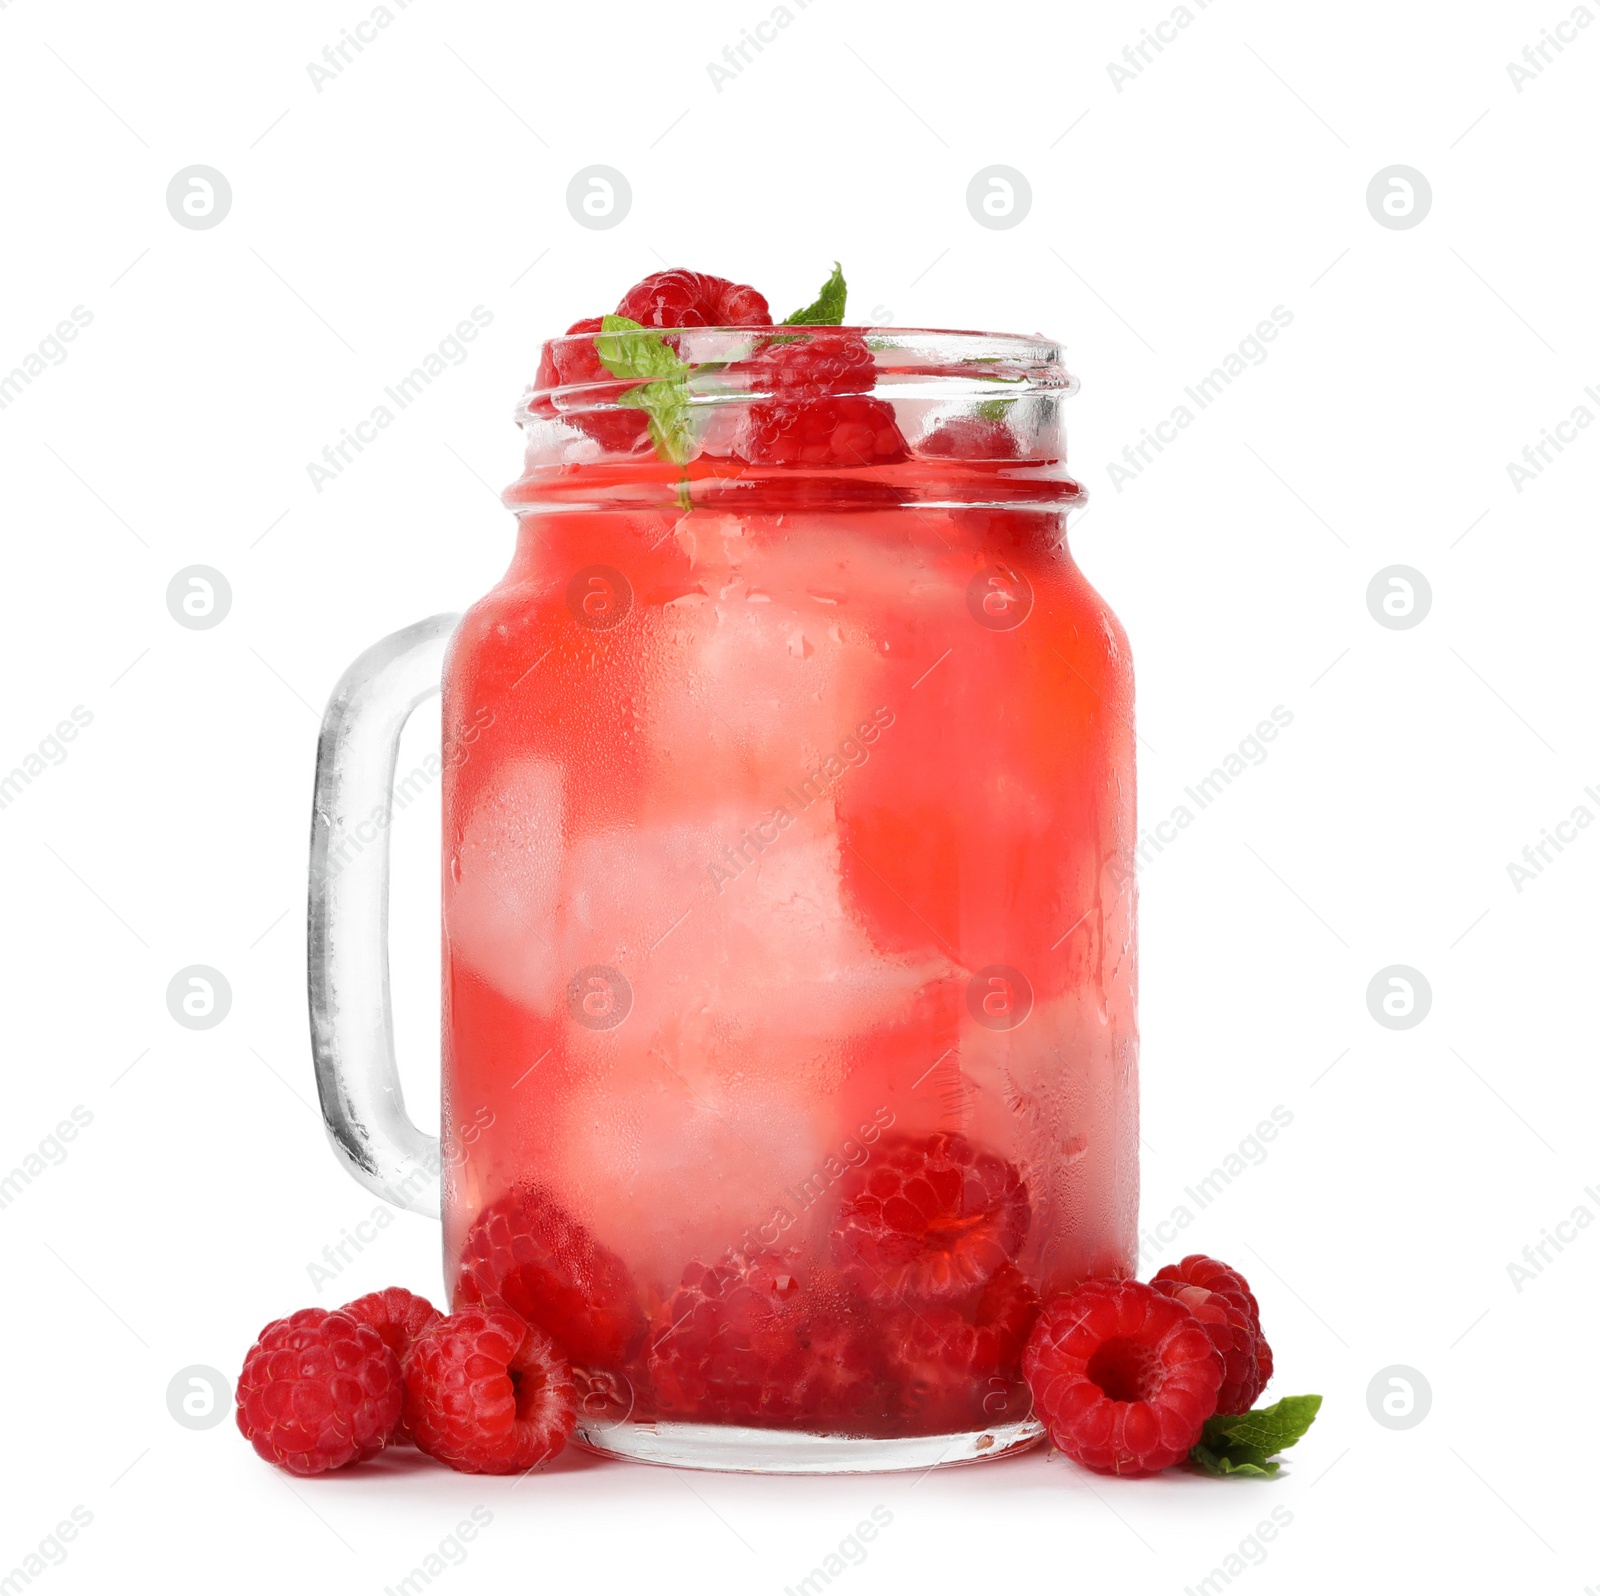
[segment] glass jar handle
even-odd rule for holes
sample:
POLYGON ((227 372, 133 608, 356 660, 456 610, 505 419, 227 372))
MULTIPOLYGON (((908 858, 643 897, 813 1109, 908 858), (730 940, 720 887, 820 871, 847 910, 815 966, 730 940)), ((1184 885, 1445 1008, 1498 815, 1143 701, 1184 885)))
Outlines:
POLYGON ((394 1205, 438 1217, 440 1210, 439 1140, 417 1128, 406 1113, 395 1057, 388 953, 389 827, 399 738, 415 707, 440 690, 446 647, 460 616, 442 613, 394 633, 368 649, 348 667, 330 698, 319 738, 311 837, 308 919, 308 989, 312 1045, 322 1112, 334 1149, 358 1181, 394 1205))

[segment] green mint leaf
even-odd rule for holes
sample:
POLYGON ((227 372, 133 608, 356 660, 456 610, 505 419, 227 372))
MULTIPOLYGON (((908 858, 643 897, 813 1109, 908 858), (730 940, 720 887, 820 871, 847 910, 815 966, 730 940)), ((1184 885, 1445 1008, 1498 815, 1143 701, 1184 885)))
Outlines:
POLYGON ((695 442, 688 387, 690 366, 681 360, 663 334, 646 329, 629 318, 607 314, 594 341, 598 357, 609 374, 618 379, 640 379, 640 385, 619 395, 617 405, 641 410, 646 414, 649 433, 659 458, 683 465, 693 456, 695 442))
POLYGON ((1195 1445, 1190 1451, 1190 1459, 1201 1471, 1214 1477, 1227 1477, 1231 1475, 1270 1477, 1278 1472, 1280 1465, 1261 1454, 1244 1455, 1243 1449, 1238 1453, 1214 1451, 1202 1442, 1195 1445))
POLYGON ((786 318, 783 325, 841 325, 844 318, 847 288, 839 263, 835 261, 832 273, 811 305, 796 311, 786 318))
POLYGON ((982 419, 993 422, 1003 421, 1007 419, 1011 406, 1015 401, 1009 397, 978 402, 974 408, 975 415, 982 419))
POLYGON ((602 331, 595 336, 595 346, 601 362, 612 376, 620 379, 637 378, 649 380, 686 378, 689 369, 661 333, 649 331, 630 318, 608 315, 602 318, 602 331))
POLYGON ((648 430, 659 458, 681 465, 693 457, 695 441, 687 385, 680 379, 663 378, 644 383, 620 395, 617 401, 619 406, 640 409, 647 417, 648 430))
POLYGON ((1306 1434, 1314 1421, 1322 1403, 1320 1395, 1286 1396, 1270 1406, 1235 1416, 1217 1415, 1207 1422, 1203 1439, 1214 1446, 1218 1437, 1233 1443, 1264 1449, 1270 1454, 1292 1447, 1306 1434))
POLYGON ((1233 1474, 1269 1475, 1277 1472, 1279 1465, 1271 1460, 1273 1455, 1292 1447, 1305 1435, 1315 1420, 1323 1399, 1320 1395, 1288 1396, 1269 1406, 1240 1415, 1217 1415, 1206 1421, 1200 1442, 1191 1449, 1190 1459, 1206 1473, 1218 1476, 1233 1474))

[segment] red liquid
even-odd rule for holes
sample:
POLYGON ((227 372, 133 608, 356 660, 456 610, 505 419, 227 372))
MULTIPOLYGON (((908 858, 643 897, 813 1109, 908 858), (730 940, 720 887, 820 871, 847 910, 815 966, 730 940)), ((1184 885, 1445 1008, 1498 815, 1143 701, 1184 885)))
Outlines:
MULTIPOLYGON (((445 694, 445 1266, 459 1298, 488 1294, 519 1258, 505 1297, 541 1318, 599 1389, 620 1392, 635 1416, 884 1436, 977 1429, 1027 1416, 1015 1359, 1036 1298, 1092 1275, 1130 1273, 1136 1250, 1137 1160, 1133 889, 1126 869, 1134 836, 1131 670, 1122 629, 1064 551, 1060 509, 954 510, 917 505, 777 511, 575 510, 527 516, 512 570, 465 618, 453 648, 445 694), (988 1173, 955 1180, 954 1212, 858 1211, 889 1159, 924 1158, 945 1131, 988 1173), (1014 1216, 983 1182, 1015 1181, 1014 1216)), ((950 462, 909 462, 895 479, 949 478, 950 462)))

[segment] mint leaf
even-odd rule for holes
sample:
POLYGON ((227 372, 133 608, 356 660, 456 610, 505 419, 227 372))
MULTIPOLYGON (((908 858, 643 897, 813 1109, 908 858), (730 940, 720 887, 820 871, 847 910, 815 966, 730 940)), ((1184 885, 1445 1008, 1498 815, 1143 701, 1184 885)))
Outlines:
POLYGON ((1209 1448, 1203 1442, 1195 1444, 1190 1453, 1190 1460, 1205 1473, 1215 1477, 1226 1477, 1233 1474, 1263 1477, 1270 1477, 1278 1472, 1280 1465, 1263 1454, 1249 1454, 1245 1448, 1235 1452, 1219 1452, 1209 1448))
POLYGON ((811 305, 796 311, 786 318, 783 325, 842 325, 844 316, 847 290, 839 263, 835 261, 832 273, 811 305))
POLYGON ((1273 1455, 1294 1446, 1308 1431, 1316 1417, 1323 1400, 1320 1395, 1287 1396, 1272 1405, 1240 1415, 1217 1415, 1206 1421, 1200 1442, 1191 1449, 1190 1459, 1205 1472, 1217 1476, 1232 1474, 1269 1475, 1277 1472, 1279 1465, 1271 1460, 1273 1455))
POLYGON ((1323 1400, 1320 1395, 1286 1396, 1270 1406, 1235 1416, 1218 1415, 1207 1421, 1203 1438, 1211 1445, 1218 1436, 1242 1445, 1264 1448, 1270 1454, 1295 1445, 1308 1431, 1315 1419, 1323 1400))
POLYGON ((692 457, 695 443, 688 386, 690 366, 680 359, 664 335, 646 329, 629 318, 607 315, 594 341, 598 357, 611 376, 620 379, 642 379, 641 384, 619 395, 617 405, 644 411, 650 435, 658 457, 682 465, 692 457))
POLYGON ((625 317, 606 315, 602 320, 602 331, 595 336, 595 346, 601 362, 615 378, 684 379, 690 369, 680 359, 662 334, 645 329, 637 322, 625 317))
POLYGON ((974 407, 974 414, 981 419, 994 422, 1007 420, 1010 408, 1015 401, 1011 397, 979 401, 974 407))
POLYGON ((687 390, 682 382, 661 379, 643 384, 620 395, 616 403, 621 407, 641 409, 646 414, 648 430, 659 457, 680 465, 685 464, 694 454, 694 435, 687 390))

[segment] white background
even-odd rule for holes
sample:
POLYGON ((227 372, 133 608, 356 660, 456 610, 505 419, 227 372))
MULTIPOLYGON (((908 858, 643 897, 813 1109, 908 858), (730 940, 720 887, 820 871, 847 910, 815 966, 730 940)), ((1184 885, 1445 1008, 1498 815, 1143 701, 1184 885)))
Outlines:
MULTIPOLYGON (((864 1592, 1014 1588, 1179 1592, 1200 1583, 1277 1506, 1293 1520, 1227 1590, 1517 1589, 1577 1593, 1600 1580, 1592 1506, 1597 1228, 1583 1228, 1518 1291, 1506 1267, 1578 1206, 1600 1215, 1592 1018, 1600 833, 1584 831, 1519 894, 1505 868, 1600 783, 1592 688, 1598 428, 1585 431, 1519 494, 1505 467, 1600 384, 1592 149, 1600 27, 1589 27, 1518 90, 1506 68, 1571 10, 1550 4, 1214 2, 1120 89, 1106 68, 1170 11, 1165 1, 921 8, 816 0, 720 93, 705 66, 770 11, 765 1, 652 7, 416 1, 319 93, 306 67, 368 12, 364 0, 243 6, 8 0, 0 10, 0 375, 81 304, 93 323, 0 413, 7 673, 0 771, 12 768, 80 704, 93 723, 1 812, 7 1037, 0 1173, 22 1162, 77 1104, 93 1121, 0 1211, 5 1296, 0 1578, 80 1503, 93 1522, 26 1590, 383 1591, 481 1504, 494 1520, 432 1590, 784 1591, 880 1504, 894 1521, 834 1586, 864 1592), (1073 547, 1128 627, 1139 667, 1141 821, 1153 824, 1280 703, 1293 725, 1142 874, 1146 1228, 1281 1104, 1293 1123, 1154 1263, 1195 1247, 1232 1259, 1256 1284, 1281 1372, 1273 1390, 1326 1392, 1323 1418, 1275 1483, 1101 1480, 1046 1455, 923 1477, 803 1481, 678 1474, 569 1456, 519 1485, 409 1461, 292 1483, 259 1462, 229 1424, 193 1432, 168 1417, 167 1383, 192 1363, 229 1373, 268 1318, 398 1281, 440 1295, 436 1229, 402 1215, 319 1289, 307 1269, 376 1206, 330 1158, 314 1109, 303 995, 303 866, 318 710, 345 663, 381 633, 483 593, 509 557, 513 525, 491 496, 519 466, 510 410, 547 336, 667 263, 755 282, 780 314, 808 299, 836 256, 852 282, 852 319, 1055 333, 1084 384, 1071 412, 1073 459, 1095 498, 1073 547), (320 495, 305 467, 478 304, 494 321, 459 364, 320 495), (1277 305, 1294 320, 1256 365, 1120 493, 1107 467, 1277 305), (634 204, 614 230, 584 230, 566 210, 567 181, 594 162, 626 173, 634 204), (186 1031, 167 1014, 166 984, 190 963, 224 971, 234 1003, 216 1029, 186 1031), (199 562, 227 575, 233 608, 211 631, 176 625, 163 597, 174 573, 199 562), (964 203, 971 176, 997 162, 1027 175, 1032 211, 1011 230, 980 228, 964 203), (169 179, 193 163, 225 173, 233 208, 214 230, 180 228, 164 203, 169 179), (1433 1007, 1414 1029, 1386 1030, 1367 1012, 1367 982, 1390 963, 1425 973, 1433 1007), (1386 229, 1367 210, 1368 180, 1397 162, 1427 175, 1433 207, 1416 228, 1386 229), (1391 1364, 1421 1371, 1433 1393, 1424 1422, 1392 1431, 1368 1413, 1368 1382, 1391 1364), (1433 608, 1412 630, 1379 626, 1364 593, 1389 564, 1424 572, 1433 608)), ((412 1102, 432 1092, 434 800, 405 812, 397 835, 397 986, 412 1102)))

